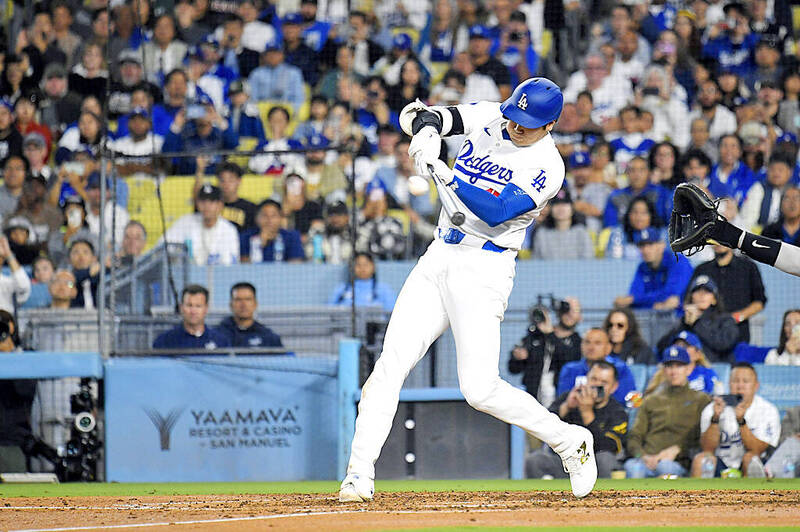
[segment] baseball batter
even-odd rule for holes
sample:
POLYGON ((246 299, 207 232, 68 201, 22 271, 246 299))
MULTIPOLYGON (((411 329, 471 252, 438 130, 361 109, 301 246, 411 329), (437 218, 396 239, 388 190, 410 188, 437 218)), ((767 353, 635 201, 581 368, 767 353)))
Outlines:
POLYGON ((339 500, 343 502, 369 501, 374 493, 374 465, 390 431, 403 381, 435 340, 450 326, 456 341, 458 378, 461 392, 472 407, 520 427, 548 444, 560 455, 570 476, 573 494, 580 498, 592 491, 597 475, 592 436, 588 429, 563 422, 524 391, 514 387, 499 377, 500 328, 515 273, 515 258, 527 228, 562 185, 565 167, 549 133, 561 113, 563 97, 558 86, 544 78, 532 78, 520 84, 503 104, 487 102, 451 107, 428 107, 418 102, 407 105, 399 118, 404 131, 414 136, 408 150, 421 171, 430 171, 443 202, 434 241, 411 272, 398 297, 386 334, 383 350, 370 377, 363 386, 347 475, 341 486, 339 500), (452 169, 439 160, 440 136, 466 134, 452 169))

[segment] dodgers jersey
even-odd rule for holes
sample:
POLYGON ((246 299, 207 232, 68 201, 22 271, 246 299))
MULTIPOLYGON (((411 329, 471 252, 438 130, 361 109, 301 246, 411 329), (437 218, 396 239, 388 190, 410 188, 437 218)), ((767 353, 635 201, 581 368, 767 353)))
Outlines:
POLYGON ((456 106, 463 121, 465 138, 455 159, 453 170, 455 176, 498 197, 508 183, 513 183, 532 199, 536 205, 534 209, 496 226, 491 227, 468 209, 451 189, 437 184, 438 194, 447 194, 452 200, 451 205, 443 206, 437 226, 445 233, 451 228, 490 241, 499 246, 517 250, 522 246, 526 231, 547 203, 561 188, 566 173, 563 161, 550 134, 530 146, 520 147, 513 143, 505 129, 508 119, 504 118, 498 102, 481 102, 456 106), (454 226, 450 221, 452 204, 467 217, 461 226, 454 226))

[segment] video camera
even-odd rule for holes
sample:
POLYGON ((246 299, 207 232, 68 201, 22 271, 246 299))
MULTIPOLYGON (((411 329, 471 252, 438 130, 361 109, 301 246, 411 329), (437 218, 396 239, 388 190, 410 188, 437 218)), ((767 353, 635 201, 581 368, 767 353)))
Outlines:
POLYGON ((69 440, 65 445, 63 453, 56 462, 56 473, 60 481, 97 481, 97 464, 102 443, 98 437, 97 422, 94 413, 96 409, 96 403, 91 391, 91 378, 81 378, 79 390, 70 397, 71 412, 74 416, 69 440))
POLYGON ((544 311, 548 309, 552 310, 558 317, 562 316, 570 311, 570 304, 565 300, 559 299, 552 293, 540 294, 537 297, 537 304, 530 309, 530 322, 533 324, 541 323, 545 321, 545 315, 544 311), (547 300, 550 304, 544 304, 547 300))

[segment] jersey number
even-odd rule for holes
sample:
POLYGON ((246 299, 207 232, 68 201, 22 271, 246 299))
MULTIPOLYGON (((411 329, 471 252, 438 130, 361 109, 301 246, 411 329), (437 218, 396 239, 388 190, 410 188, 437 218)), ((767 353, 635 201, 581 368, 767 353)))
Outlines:
POLYGON ((540 192, 544 189, 546 180, 545 171, 541 169, 539 175, 532 181, 532 185, 534 189, 538 192, 540 192))

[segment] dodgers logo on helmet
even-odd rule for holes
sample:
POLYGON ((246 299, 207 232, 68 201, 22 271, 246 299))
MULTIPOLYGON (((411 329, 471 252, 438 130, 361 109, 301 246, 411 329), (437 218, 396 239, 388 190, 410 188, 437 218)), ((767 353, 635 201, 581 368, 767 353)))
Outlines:
POLYGON ((505 117, 527 128, 538 128, 558 119, 563 106, 563 95, 558 85, 546 78, 531 78, 518 85, 509 98, 502 103, 500 107, 501 111, 505 117))

